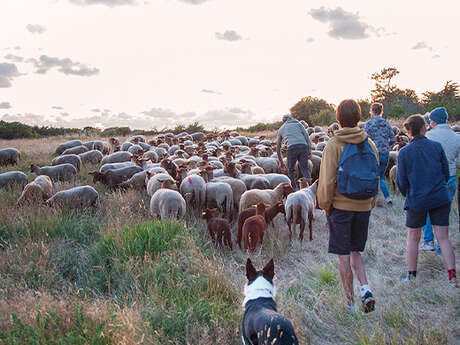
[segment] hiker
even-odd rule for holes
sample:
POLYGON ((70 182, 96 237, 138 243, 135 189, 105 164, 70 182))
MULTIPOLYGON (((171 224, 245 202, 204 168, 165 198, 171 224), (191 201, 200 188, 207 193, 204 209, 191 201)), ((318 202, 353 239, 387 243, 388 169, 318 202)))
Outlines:
POLYGON ((356 101, 349 99, 341 102, 336 111, 336 116, 340 129, 334 132, 334 137, 329 140, 324 149, 320 171, 317 198, 319 207, 326 212, 329 228, 329 245, 328 252, 338 255, 338 269, 347 300, 347 308, 350 313, 354 313, 353 270, 361 286, 361 302, 365 312, 369 312, 374 310, 375 301, 367 280, 364 262, 360 252, 364 251, 367 239, 370 213, 375 204, 379 184, 378 165, 378 151, 374 143, 368 138, 364 129, 357 127, 361 117, 361 108, 356 101), (347 183, 352 175, 357 176, 357 180, 347 183), (362 153, 364 155, 350 155, 354 152, 362 153), (366 184, 369 179, 372 184, 366 184))
MULTIPOLYGON (((457 190, 456 175, 456 169, 460 162, 460 136, 455 133, 447 122, 448 114, 444 107, 439 107, 430 112, 428 119, 431 130, 426 133, 427 138, 440 143, 446 155, 449 167, 449 178, 447 182, 447 190, 451 204, 457 190)), ((424 236, 423 241, 418 250, 435 250, 433 231, 431 224, 429 214, 427 217, 427 223, 422 228, 424 236)), ((436 249, 440 250, 439 244, 436 249)))
POLYGON ((311 181, 311 176, 308 167, 308 160, 311 154, 311 143, 308 135, 304 127, 300 122, 293 118, 291 114, 285 114, 282 118, 283 124, 278 131, 277 136, 277 145, 276 149, 281 169, 286 169, 281 152, 281 146, 282 142, 285 142, 287 146, 287 160, 288 176, 291 182, 293 189, 297 191, 296 174, 296 162, 298 161, 301 172, 303 177, 307 178, 309 184, 311 181))
POLYGON ((407 240, 407 259, 408 271, 407 276, 403 278, 404 283, 415 280, 417 273, 418 245, 421 237, 421 228, 426 224, 427 214, 429 214, 434 233, 441 248, 441 253, 448 272, 449 285, 458 287, 458 281, 456 277, 454 251, 448 236, 449 214, 451 201, 447 186, 447 182, 450 176, 448 160, 441 144, 425 137, 426 129, 423 117, 419 115, 412 115, 403 123, 410 139, 410 144, 401 149, 398 156, 397 183, 400 191, 406 198, 404 205, 406 212, 406 225, 408 229, 407 240))
POLYGON ((370 112, 372 119, 367 122, 365 126, 365 131, 375 144, 379 153, 379 165, 380 187, 387 204, 392 204, 392 200, 389 193, 384 177, 389 161, 389 149, 396 141, 394 133, 390 125, 387 120, 383 118, 383 104, 376 102, 371 105, 370 112))

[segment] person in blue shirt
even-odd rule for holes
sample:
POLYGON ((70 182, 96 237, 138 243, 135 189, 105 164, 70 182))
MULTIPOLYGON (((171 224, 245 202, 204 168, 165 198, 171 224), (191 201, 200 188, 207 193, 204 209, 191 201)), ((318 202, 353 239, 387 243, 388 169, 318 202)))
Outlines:
POLYGON ((371 105, 370 112, 372 119, 367 122, 365 126, 365 130, 368 136, 375 144, 379 153, 379 164, 380 188, 388 205, 393 203, 389 193, 388 188, 384 179, 384 175, 389 161, 389 149, 396 141, 394 133, 390 125, 387 120, 383 118, 383 104, 376 102, 371 105))
POLYGON ((426 223, 427 214, 429 214, 434 233, 442 250, 442 254, 448 273, 450 286, 458 287, 459 283, 456 277, 454 251, 448 235, 450 199, 446 184, 450 177, 448 160, 440 143, 431 140, 425 137, 426 130, 424 118, 420 115, 412 115, 405 121, 404 126, 411 140, 409 144, 400 150, 397 163, 397 184, 400 191, 406 198, 404 205, 406 212, 406 225, 408 229, 407 244, 407 254, 408 274, 404 281, 409 281, 415 279, 417 272, 418 245, 421 238, 421 229, 426 223))

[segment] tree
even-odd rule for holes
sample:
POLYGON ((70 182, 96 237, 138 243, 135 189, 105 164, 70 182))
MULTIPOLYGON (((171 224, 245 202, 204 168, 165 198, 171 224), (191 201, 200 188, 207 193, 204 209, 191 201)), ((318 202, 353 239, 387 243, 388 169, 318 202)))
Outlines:
POLYGON ((303 120, 310 124, 310 119, 312 115, 319 114, 321 111, 326 110, 331 111, 335 111, 335 107, 323 99, 319 98, 308 96, 299 100, 290 110, 291 114, 298 120, 303 120))
POLYGON ((384 68, 379 72, 372 74, 370 78, 376 82, 375 89, 371 91, 372 101, 380 101, 386 98, 388 94, 389 94, 397 88, 391 85, 391 81, 394 77, 400 73, 396 68, 392 67, 387 67, 389 68, 384 68))
POLYGON ((441 91, 437 92, 430 92, 428 91, 422 94, 422 98, 421 102, 424 108, 424 111, 430 111, 435 108, 443 106, 448 110, 449 116, 452 120, 460 120, 460 88, 459 84, 452 81, 447 81, 445 85, 441 91))

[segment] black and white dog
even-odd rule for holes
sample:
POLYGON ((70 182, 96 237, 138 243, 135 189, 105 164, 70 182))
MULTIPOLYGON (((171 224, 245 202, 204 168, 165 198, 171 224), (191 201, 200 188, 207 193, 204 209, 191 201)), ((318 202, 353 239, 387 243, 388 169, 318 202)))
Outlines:
POLYGON ((242 337, 243 345, 298 345, 298 341, 291 322, 282 315, 277 312, 274 298, 274 287, 273 283, 274 271, 274 263, 272 258, 261 271, 257 271, 248 257, 246 265, 246 274, 248 282, 244 289, 245 298, 243 304, 245 311, 242 326, 242 337))

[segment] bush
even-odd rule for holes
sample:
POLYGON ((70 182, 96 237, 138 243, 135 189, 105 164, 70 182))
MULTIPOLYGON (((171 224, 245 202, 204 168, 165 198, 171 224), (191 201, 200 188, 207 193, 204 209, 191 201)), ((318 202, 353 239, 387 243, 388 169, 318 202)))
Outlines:
POLYGON ((401 118, 405 116, 405 110, 403 106, 399 104, 392 104, 389 109, 386 113, 389 117, 397 118, 401 118))
POLYGON ((10 139, 33 138, 38 138, 61 135, 70 134, 79 134, 82 132, 78 129, 74 128, 57 128, 45 126, 40 127, 36 126, 31 126, 17 122, 6 122, 0 119, 0 139, 10 139))
POLYGON ((310 122, 312 126, 328 126, 334 122, 336 122, 336 115, 334 111, 329 109, 325 109, 323 110, 322 110, 318 113, 311 116, 310 117, 310 122))

